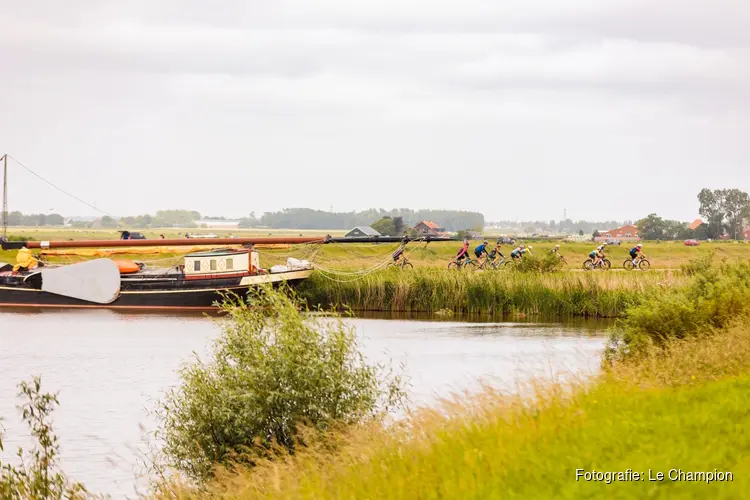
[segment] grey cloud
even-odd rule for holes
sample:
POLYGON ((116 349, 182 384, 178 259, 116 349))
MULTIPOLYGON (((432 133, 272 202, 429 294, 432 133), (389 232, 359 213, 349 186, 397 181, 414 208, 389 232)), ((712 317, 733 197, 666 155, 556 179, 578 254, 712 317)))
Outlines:
MULTIPOLYGON (((695 187, 720 187, 724 180, 747 185, 746 165, 750 151, 743 134, 749 124, 750 54, 750 7, 740 2, 613 0, 466 2, 348 2, 341 0, 212 3, 184 0, 11 3, 4 8, 5 28, 0 31, 0 60, 8 70, 0 81, 0 134, 12 155, 62 174, 54 180, 68 181, 112 204, 108 211, 134 212, 201 203, 201 210, 239 214, 295 204, 355 209, 367 206, 445 206, 481 210, 491 218, 552 217, 565 206, 580 217, 634 218, 632 200, 612 195, 599 209, 590 206, 591 190, 581 178, 596 170, 602 185, 619 186, 625 173, 655 178, 661 185, 638 183, 638 196, 654 210, 676 218, 693 218, 695 187), (207 175, 195 158, 208 158, 231 175, 268 178, 277 173, 306 181, 285 189, 282 197, 265 190, 253 190, 250 203, 240 186, 223 186, 222 192, 197 199, 189 179, 207 175), (143 199, 134 202, 108 181, 128 182, 131 177, 151 180, 139 189, 143 199), (362 194, 343 189, 364 171, 369 188, 362 194), (326 201, 309 189, 318 180, 325 181, 326 201), (665 195, 661 186, 672 178, 675 195, 665 195), (467 194, 455 194, 458 172, 461 178, 467 194), (432 179, 430 191, 414 190, 427 178, 432 179)), ((16 200, 33 200, 33 189, 15 184, 16 200)))

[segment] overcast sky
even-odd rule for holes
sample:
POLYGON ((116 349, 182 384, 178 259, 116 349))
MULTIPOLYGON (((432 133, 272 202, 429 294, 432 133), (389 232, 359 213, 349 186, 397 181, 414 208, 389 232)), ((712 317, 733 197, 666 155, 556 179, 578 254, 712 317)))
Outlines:
MULTIPOLYGON (((2 2, 3 22, 0 31, 0 147, 50 181, 114 215, 152 212, 165 208, 191 208, 204 214, 235 216, 296 206, 341 211, 378 207, 443 208, 482 211, 488 219, 561 219, 565 208, 572 219, 637 219, 651 212, 685 221, 697 217, 697 194, 701 187, 750 189, 750 4, 742 0, 465 0, 458 2, 415 0, 216 1, 180 0, 42 0, 34 2, 2 2)), ((10 210, 95 214, 91 209, 59 193, 10 162, 10 210)))

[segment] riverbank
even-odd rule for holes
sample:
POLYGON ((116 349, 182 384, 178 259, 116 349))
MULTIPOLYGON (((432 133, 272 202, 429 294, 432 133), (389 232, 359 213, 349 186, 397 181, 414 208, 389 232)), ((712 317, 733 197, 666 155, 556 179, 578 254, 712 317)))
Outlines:
MULTIPOLYGON (((611 355, 604 360, 602 373, 596 379, 567 382, 542 380, 513 396, 488 387, 478 394, 458 396, 439 407, 416 410, 405 421, 392 425, 355 425, 334 433, 289 457, 258 463, 255 468, 220 474, 206 486, 212 498, 497 498, 636 498, 669 496, 683 498, 750 498, 750 436, 745 430, 750 423, 746 397, 750 386, 750 265, 717 265, 705 260, 687 269, 685 285, 650 294, 630 309, 611 335, 611 355)), ((182 498, 194 498, 192 491, 183 490, 182 498)))
POLYGON ((344 305, 356 311, 412 312, 447 314, 454 313, 497 316, 534 315, 545 318, 586 317, 618 318, 628 307, 633 306, 646 291, 680 286, 685 280, 679 272, 613 272, 576 273, 562 272, 545 274, 505 271, 466 272, 437 269, 416 268, 405 272, 396 269, 379 271, 366 275, 339 279, 317 272, 299 286, 299 294, 312 306, 330 307, 344 305))
POLYGON ((214 498, 393 498, 599 498, 610 497, 640 499, 648 496, 690 498, 750 498, 750 461, 750 436, 744 431, 750 423, 746 397, 750 386, 750 327, 735 327, 707 341, 696 340, 673 346, 666 354, 637 365, 627 364, 607 372, 595 385, 578 385, 571 397, 565 396, 569 388, 560 384, 537 386, 536 400, 506 396, 488 389, 478 396, 445 403, 443 411, 424 409, 413 415, 405 425, 388 430, 377 426, 358 428, 337 437, 338 451, 311 450, 283 463, 275 462, 240 474, 223 476, 209 487, 214 498), (576 473, 622 472, 608 485, 603 477, 592 482, 576 473))

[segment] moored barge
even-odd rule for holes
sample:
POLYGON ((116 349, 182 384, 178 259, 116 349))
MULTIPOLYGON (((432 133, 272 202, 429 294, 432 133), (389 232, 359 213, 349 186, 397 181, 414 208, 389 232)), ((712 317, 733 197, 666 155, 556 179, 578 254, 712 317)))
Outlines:
POLYGON ((41 265, 25 247, 19 251, 16 265, 0 263, 0 307, 55 307, 78 308, 151 309, 192 309, 199 310, 214 309, 224 294, 231 293, 243 296, 252 287, 268 283, 276 285, 286 283, 292 286, 309 277, 313 271, 310 262, 287 259, 287 266, 273 266, 269 271, 260 267, 257 251, 247 248, 228 248, 190 253, 185 256, 182 264, 169 268, 148 268, 136 261, 117 261, 110 259, 99 259, 63 266, 41 265))

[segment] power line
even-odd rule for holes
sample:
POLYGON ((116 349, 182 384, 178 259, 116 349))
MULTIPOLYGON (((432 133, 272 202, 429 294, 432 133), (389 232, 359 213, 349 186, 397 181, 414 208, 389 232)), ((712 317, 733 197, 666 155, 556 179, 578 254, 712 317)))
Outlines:
POLYGON ((25 165, 10 155, 6 155, 10 158, 23 168, 33 175, 40 179, 46 183, 64 194, 89 207, 93 209, 106 215, 114 218, 113 215, 92 205, 61 188, 56 185, 35 172, 25 165))

